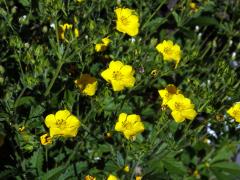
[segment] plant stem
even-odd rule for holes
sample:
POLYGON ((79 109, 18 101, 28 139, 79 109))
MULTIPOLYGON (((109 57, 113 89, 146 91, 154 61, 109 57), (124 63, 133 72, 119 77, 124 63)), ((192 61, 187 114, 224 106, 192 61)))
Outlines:
POLYGON ((44 94, 45 97, 49 95, 47 94, 49 94, 52 87, 56 79, 57 78, 62 66, 64 63, 61 61, 59 61, 59 63, 57 67, 56 71, 49 85, 44 94))

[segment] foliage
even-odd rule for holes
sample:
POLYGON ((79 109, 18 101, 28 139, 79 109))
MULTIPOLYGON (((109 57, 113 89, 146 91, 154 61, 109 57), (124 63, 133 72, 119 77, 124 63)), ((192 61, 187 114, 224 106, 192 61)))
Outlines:
POLYGON ((0 179, 14 178, 19 179, 82 179, 88 175, 104 180, 112 173, 120 179, 133 179, 137 176, 141 176, 145 179, 240 179, 240 167, 235 161, 238 152, 240 132, 239 125, 225 112, 240 99, 239 89, 240 19, 240 2, 236 0, 223 1, 213 0, 199 0, 190 6, 190 0, 135 1, 131 0, 114 1, 102 0, 38 0, 0 0, 0 64, 0 170, 0 179), (56 137, 51 144, 45 146, 41 144, 40 137, 49 131, 44 122, 45 117, 62 109, 67 109, 81 121, 77 136, 69 138, 56 137), (158 90, 166 88, 168 84, 174 84, 193 103, 198 114, 194 120, 187 120, 181 123, 175 122, 169 109, 161 106, 163 100, 159 97, 158 90), (117 92, 113 91, 112 85, 101 77, 101 73, 108 68, 110 62, 118 60, 133 67, 136 81, 133 87, 117 92), (139 17, 139 33, 133 37, 116 30, 116 15, 113 11, 119 7, 126 7, 134 10, 139 17), (118 117, 122 113, 139 115, 144 125, 144 131, 131 140, 126 139, 122 134, 114 130, 118 117), (176 68, 174 63, 165 61, 155 47, 164 40, 170 40, 179 45, 182 51, 181 58, 176 68), (91 96, 81 93, 74 81, 83 74, 90 74, 98 80, 98 86, 95 95, 91 96), (104 51, 96 52, 95 47, 106 36, 112 41, 104 47, 104 51), (60 32, 60 26, 67 22, 73 27, 60 32), (129 165, 129 172, 124 171, 125 165, 129 165), (60 33, 64 33, 64 39, 60 38, 60 33), (75 29, 79 30, 79 38, 76 34, 75 29))

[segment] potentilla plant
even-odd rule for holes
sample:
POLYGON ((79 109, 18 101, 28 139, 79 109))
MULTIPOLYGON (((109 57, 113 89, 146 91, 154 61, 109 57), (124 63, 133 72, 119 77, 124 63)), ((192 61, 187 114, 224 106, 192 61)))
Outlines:
POLYGON ((171 0, 155 1, 109 1, 105 0, 97 1, 76 0, 72 1, 46 0, 32 1, 4 1, 0 2, 0 28, 1 32, 0 63, 0 179, 57 179, 112 180, 205 179, 240 180, 239 151, 240 94, 238 93, 239 85, 239 57, 240 49, 239 40, 240 14, 238 1, 175 1, 171 0))

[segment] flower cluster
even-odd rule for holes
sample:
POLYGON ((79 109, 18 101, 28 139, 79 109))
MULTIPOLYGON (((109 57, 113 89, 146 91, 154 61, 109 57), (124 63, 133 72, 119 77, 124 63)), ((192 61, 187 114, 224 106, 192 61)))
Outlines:
POLYGON ((161 90, 159 90, 159 93, 162 99, 162 105, 166 105, 167 106, 172 110, 171 114, 176 122, 179 123, 185 121, 185 119, 193 120, 196 117, 197 113, 194 109, 194 104, 192 104, 191 100, 185 97, 180 92, 174 85, 170 84, 165 89, 161 90))

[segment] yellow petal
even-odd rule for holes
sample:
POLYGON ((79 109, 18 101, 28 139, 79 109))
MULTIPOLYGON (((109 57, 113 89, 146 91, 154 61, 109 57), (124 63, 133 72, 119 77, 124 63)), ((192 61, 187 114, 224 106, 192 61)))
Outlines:
POLYGON ((59 136, 59 135, 63 135, 63 131, 59 128, 55 127, 53 127, 49 129, 50 135, 50 137, 59 136))
POLYGON ((134 86, 135 82, 135 78, 133 77, 127 77, 123 79, 123 82, 124 86, 130 88, 134 86))
POLYGON ((196 117, 197 113, 194 109, 186 109, 188 110, 184 110, 181 112, 182 116, 183 116, 187 119, 192 120, 196 117))
POLYGON ((121 113, 119 116, 118 121, 115 126, 115 130, 118 131, 122 131, 124 129, 123 126, 124 123, 127 119, 127 114, 125 113, 121 113))
POLYGON ((103 37, 102 41, 105 46, 108 46, 111 41, 108 37, 104 38, 103 37))
POLYGON ((171 115, 173 116, 174 120, 178 123, 182 122, 186 119, 181 115, 181 112, 177 111, 172 111, 171 115))
POLYGON ((61 120, 65 120, 72 114, 67 110, 59 110, 55 115, 56 120, 63 119, 61 120))
POLYGON ((101 76, 108 82, 110 82, 112 78, 113 74, 112 75, 112 70, 111 69, 108 69, 104 70, 101 74, 101 76))
POLYGON ((69 127, 79 128, 80 126, 80 121, 76 116, 72 115, 68 117, 66 121, 66 127, 70 128, 69 127))
POLYGON ((54 114, 49 114, 45 119, 45 123, 48 128, 55 126, 56 120, 54 114))
POLYGON ((119 82, 115 80, 112 80, 111 82, 113 90, 116 91, 120 91, 124 90, 124 86, 119 82))
POLYGON ((109 65, 109 68, 113 71, 118 71, 125 65, 120 61, 111 61, 109 65))
POLYGON ((63 133, 64 131, 63 136, 68 137, 76 137, 78 132, 78 128, 74 127, 70 128, 68 128, 64 129, 63 133))
POLYGON ((120 72, 125 75, 127 76, 128 75, 132 75, 133 70, 134 71, 132 67, 133 66, 128 65, 125 65, 121 68, 120 72))

